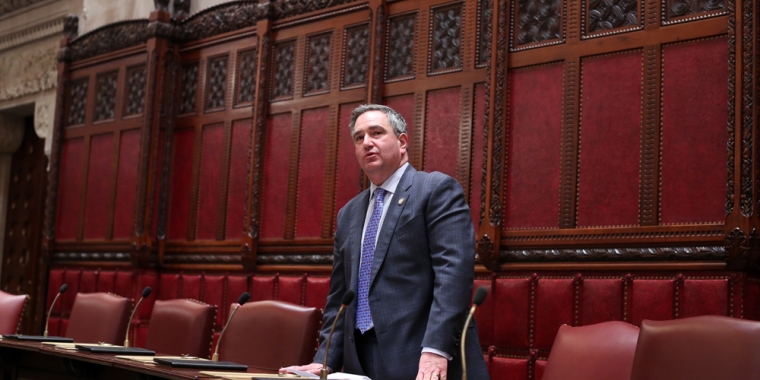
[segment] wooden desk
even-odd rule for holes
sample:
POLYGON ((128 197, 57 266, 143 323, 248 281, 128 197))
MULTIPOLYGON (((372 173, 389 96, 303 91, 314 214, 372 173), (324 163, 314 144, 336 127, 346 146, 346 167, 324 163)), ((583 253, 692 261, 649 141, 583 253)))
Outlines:
MULTIPOLYGON (((37 343, 6 340, 0 340, 0 379, 5 380, 80 380, 84 379, 135 380, 166 379, 180 380, 211 379, 212 377, 199 374, 199 370, 189 369, 180 369, 162 365, 151 365, 118 358, 110 354, 95 354, 79 351, 63 350, 37 343)), ((247 373, 273 373, 272 369, 249 368, 247 373)))

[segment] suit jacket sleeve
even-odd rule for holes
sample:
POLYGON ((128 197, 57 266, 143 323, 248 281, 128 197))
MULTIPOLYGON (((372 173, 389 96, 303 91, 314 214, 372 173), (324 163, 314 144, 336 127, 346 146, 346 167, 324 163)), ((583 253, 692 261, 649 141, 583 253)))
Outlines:
POLYGON ((422 346, 434 348, 456 357, 459 351, 458 344, 471 295, 474 277, 475 236, 469 207, 466 202, 462 188, 452 177, 440 175, 436 177, 446 177, 441 181, 434 181, 425 211, 425 217, 429 249, 434 276, 434 284, 433 299, 422 346))

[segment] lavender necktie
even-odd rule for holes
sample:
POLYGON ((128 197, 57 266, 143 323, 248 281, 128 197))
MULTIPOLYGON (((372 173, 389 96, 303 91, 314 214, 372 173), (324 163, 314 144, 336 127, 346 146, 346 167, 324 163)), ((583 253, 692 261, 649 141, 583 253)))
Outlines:
POLYGON ((373 260, 375 249, 375 244, 383 209, 385 190, 378 187, 375 191, 375 199, 373 211, 366 228, 362 249, 361 262, 359 271, 358 292, 358 302, 356 318, 356 324, 358 329, 363 333, 372 327, 373 323, 368 301, 368 294, 373 260))

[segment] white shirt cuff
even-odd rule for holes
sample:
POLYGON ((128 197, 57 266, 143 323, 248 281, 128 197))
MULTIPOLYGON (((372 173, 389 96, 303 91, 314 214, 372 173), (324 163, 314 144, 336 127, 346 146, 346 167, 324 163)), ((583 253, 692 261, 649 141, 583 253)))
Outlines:
POLYGON ((422 350, 423 353, 432 353, 443 357, 450 361, 454 358, 450 355, 446 353, 436 349, 428 347, 423 347, 422 350))

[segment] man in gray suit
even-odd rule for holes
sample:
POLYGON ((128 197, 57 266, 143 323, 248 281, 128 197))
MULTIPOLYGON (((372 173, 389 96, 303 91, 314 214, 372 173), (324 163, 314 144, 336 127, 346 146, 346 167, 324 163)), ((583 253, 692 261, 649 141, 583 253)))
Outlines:
MULTIPOLYGON (((327 337, 347 289, 355 290, 357 300, 346 309, 345 317, 339 320, 334 333, 326 365, 333 371, 363 374, 375 380, 453 380, 462 377, 459 341, 468 310, 474 275, 475 238, 470 213, 462 188, 456 180, 439 172, 429 173, 416 171, 408 162, 406 124, 403 118, 389 107, 378 105, 362 105, 354 110, 349 124, 359 164, 371 182, 370 187, 351 200, 339 211, 334 242, 334 260, 319 349, 312 364, 293 368, 318 374, 322 366, 327 337)), ((475 327, 473 323, 467 331, 466 346, 468 378, 472 380, 489 379, 475 327)))

